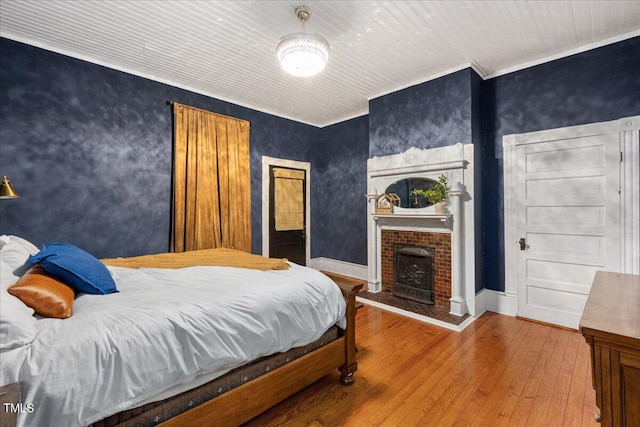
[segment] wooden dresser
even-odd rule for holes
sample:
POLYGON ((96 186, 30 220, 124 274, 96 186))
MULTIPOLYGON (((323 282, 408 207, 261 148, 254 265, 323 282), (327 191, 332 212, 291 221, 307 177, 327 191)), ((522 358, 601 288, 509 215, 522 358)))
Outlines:
POLYGON ((592 370, 593 385, 596 391, 596 403, 600 410, 600 418, 603 426, 640 426, 640 276, 599 271, 595 276, 580 323, 580 330, 591 348, 592 370))

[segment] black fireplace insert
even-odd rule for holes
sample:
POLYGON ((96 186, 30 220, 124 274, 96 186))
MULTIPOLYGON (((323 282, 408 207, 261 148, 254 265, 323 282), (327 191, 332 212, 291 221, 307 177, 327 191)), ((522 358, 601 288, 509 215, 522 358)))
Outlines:
POLYGON ((431 247, 396 243, 394 246, 394 279, 393 294, 399 297, 431 305, 435 304, 434 294, 435 292, 435 249, 431 247))

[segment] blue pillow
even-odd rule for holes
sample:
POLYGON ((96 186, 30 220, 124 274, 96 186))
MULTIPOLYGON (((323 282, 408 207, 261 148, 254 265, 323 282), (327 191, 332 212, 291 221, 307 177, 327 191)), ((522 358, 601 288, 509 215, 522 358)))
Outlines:
POLYGON ((69 243, 50 243, 43 245, 39 252, 28 259, 27 264, 39 264, 50 274, 71 287, 75 290, 91 294, 105 294, 118 292, 114 281, 105 265, 92 255, 85 251, 69 243))

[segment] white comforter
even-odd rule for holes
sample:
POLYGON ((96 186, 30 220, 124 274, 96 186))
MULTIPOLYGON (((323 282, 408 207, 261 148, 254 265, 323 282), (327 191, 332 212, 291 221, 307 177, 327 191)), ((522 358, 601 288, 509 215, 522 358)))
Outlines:
POLYGON ((253 359, 310 343, 319 338, 334 323, 344 327, 345 304, 339 289, 330 279, 314 270, 293 265, 291 269, 282 271, 262 271, 222 267, 192 267, 178 270, 109 268, 120 292, 108 295, 81 295, 75 301, 73 317, 66 319, 38 319, 38 333, 31 344, 3 354, 2 369, 5 373, 14 372, 23 383, 23 405, 32 404, 33 412, 24 411, 19 417, 19 426, 85 426, 114 413, 165 397, 168 391, 186 391, 195 380, 201 382, 217 377, 253 359))

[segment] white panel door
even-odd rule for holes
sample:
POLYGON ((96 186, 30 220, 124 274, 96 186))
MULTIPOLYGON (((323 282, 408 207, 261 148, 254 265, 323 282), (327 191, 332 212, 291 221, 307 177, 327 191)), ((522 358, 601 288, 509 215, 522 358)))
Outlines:
POLYGON ((516 257, 518 308, 518 316, 578 329, 577 328, 596 270, 620 271, 621 261, 620 136, 618 132, 519 145, 516 149, 517 182, 515 186, 517 201, 515 206, 517 237, 520 241, 516 257))

